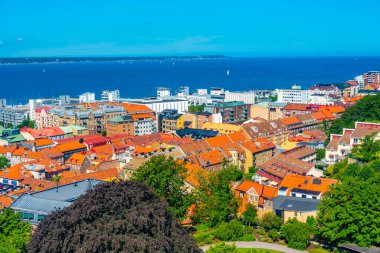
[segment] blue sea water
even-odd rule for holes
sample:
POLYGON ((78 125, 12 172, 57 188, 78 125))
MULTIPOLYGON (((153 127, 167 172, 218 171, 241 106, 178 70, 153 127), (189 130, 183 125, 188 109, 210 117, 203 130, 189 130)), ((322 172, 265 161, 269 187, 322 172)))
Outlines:
POLYGON ((9 104, 26 103, 29 98, 36 98, 55 97, 59 95, 69 95, 76 97, 80 94, 88 91, 96 93, 97 98, 101 97, 100 92, 105 89, 119 89, 122 97, 134 98, 155 95, 155 87, 163 86, 171 88, 174 92, 180 85, 187 85, 192 90, 199 88, 222 87, 231 90, 238 90, 284 88, 289 87, 294 83, 307 87, 317 83, 324 83, 341 82, 351 79, 355 76, 371 70, 380 70, 380 57, 320 57, 310 58, 305 57, 301 58, 242 58, 178 60, 155 60, 99 62, 42 63, 34 64, 0 64, 0 98, 6 98, 9 104))

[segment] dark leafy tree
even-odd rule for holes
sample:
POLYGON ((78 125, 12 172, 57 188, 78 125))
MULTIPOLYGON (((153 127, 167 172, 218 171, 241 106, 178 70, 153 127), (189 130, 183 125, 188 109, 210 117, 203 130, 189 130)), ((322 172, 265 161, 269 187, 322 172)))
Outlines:
POLYGON ((317 158, 315 159, 319 160, 323 160, 321 159, 325 158, 325 149, 318 149, 316 150, 317 152, 317 158))
POLYGON ((6 168, 10 167, 10 162, 6 157, 2 156, 0 156, 0 171, 1 171, 6 168))
POLYGON ((337 245, 346 242, 356 243, 362 246, 368 246, 373 245, 380 246, 380 211, 379 207, 380 199, 380 174, 375 172, 371 178, 364 179, 360 176, 354 177, 344 177, 341 184, 339 184, 332 189, 331 192, 326 193, 319 207, 317 222, 317 226, 318 238, 323 242, 333 245, 337 245))
POLYGON ((203 112, 205 108, 206 105, 204 104, 200 105, 190 105, 188 109, 189 112, 203 112))
POLYGON ((171 157, 167 157, 163 155, 155 155, 150 160, 145 163, 134 173, 132 178, 133 180, 142 181, 148 186, 152 188, 156 191, 157 195, 163 198, 168 202, 170 209, 178 218, 182 218, 186 214, 189 207, 193 202, 193 197, 185 191, 185 187, 184 176, 187 171, 184 167, 184 165, 177 162, 171 157))
POLYGON ((288 244, 289 247, 302 250, 306 248, 309 244, 313 230, 313 229, 309 224, 305 223, 303 223, 294 218, 295 219, 288 220, 281 228, 281 234, 288 244))
POLYGON ((28 252, 137 252, 202 252, 196 245, 194 241, 182 226, 178 224, 172 213, 168 209, 167 203, 163 201, 151 190, 141 182, 129 181, 116 183, 103 183, 81 197, 70 206, 47 216, 41 223, 32 237, 28 246, 28 252))
POLYGON ((31 228, 29 224, 25 222, 21 221, 21 217, 19 213, 15 213, 10 209, 6 208, 0 215, 0 252, 6 252, 13 253, 26 252, 26 248, 31 232, 31 228))

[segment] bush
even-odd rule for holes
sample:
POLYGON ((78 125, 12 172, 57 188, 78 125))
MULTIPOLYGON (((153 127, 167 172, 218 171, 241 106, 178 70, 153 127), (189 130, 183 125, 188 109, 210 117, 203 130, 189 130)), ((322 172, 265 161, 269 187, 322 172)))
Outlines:
POLYGON ((292 241, 288 242, 288 247, 293 248, 293 249, 304 250, 307 246, 308 244, 304 242, 299 242, 292 241))
POLYGON ((281 231, 282 236, 283 236, 288 244, 289 247, 302 250, 306 248, 309 244, 310 238, 313 232, 313 228, 309 225, 305 223, 303 223, 299 221, 294 218, 294 219, 289 220, 287 223, 282 226, 281 231))
POLYGON ((215 232, 215 237, 216 237, 223 241, 234 241, 243 236, 244 232, 245 226, 238 221, 237 220, 233 220, 228 223, 224 223, 217 228, 215 232))
POLYGON ((208 253, 237 253, 239 252, 235 245, 228 245, 224 243, 221 243, 214 246, 212 246, 205 252, 208 253))
POLYGON ((237 241, 255 241, 256 239, 253 234, 246 234, 241 237, 237 239, 239 240, 237 241))
POLYGON ((280 238, 280 233, 278 231, 274 230, 270 230, 268 234, 270 238, 274 241, 278 241, 280 238))
POLYGON ((264 229, 257 229, 257 233, 262 236, 264 236, 266 233, 264 229))
POLYGON ((281 218, 276 215, 272 212, 268 212, 263 215, 259 222, 260 226, 264 227, 266 229, 280 229, 282 222, 281 218))

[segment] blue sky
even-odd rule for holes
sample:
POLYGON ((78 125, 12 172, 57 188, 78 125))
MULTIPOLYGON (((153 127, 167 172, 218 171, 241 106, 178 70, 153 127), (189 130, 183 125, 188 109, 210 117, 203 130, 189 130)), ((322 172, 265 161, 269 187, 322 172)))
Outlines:
POLYGON ((345 56, 380 55, 380 44, 379 21, 380 0, 367 0, 363 1, 353 0, 240 0, 119 0, 64 0, 60 1, 50 0, 0 0, 0 57, 67 56, 95 56, 180 55, 221 54, 235 56, 345 56))

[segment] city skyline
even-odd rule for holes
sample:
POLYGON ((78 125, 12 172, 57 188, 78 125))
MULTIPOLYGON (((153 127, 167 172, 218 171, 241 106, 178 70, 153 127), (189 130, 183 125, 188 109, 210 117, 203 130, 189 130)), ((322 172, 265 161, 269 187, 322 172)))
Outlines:
POLYGON ((240 1, 236 2, 222 1, 144 1, 80 1, 50 2, 46 1, 32 2, 19 0, 10 2, 0 2, 0 57, 37 57, 60 56, 147 56, 217 54, 232 56, 361 56, 380 55, 380 35, 373 32, 376 24, 376 11, 380 5, 380 0, 369 0, 363 9, 363 2, 353 1, 337 2, 325 1, 303 1, 299 0, 285 1, 240 1))

